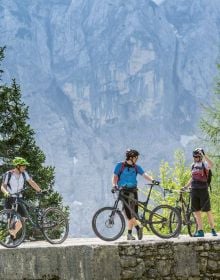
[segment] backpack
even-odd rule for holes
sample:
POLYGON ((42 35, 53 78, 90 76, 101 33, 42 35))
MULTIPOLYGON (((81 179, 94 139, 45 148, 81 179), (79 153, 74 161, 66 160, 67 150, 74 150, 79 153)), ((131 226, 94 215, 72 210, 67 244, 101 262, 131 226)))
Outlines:
MULTIPOLYGON (((211 184, 213 173, 212 175, 212 170, 210 169, 208 170, 208 174, 207 174, 205 166, 203 162, 202 161, 202 166, 204 171, 204 175, 205 174, 207 178, 207 182, 208 186, 210 189, 211 192, 211 184)), ((191 170, 194 168, 194 164, 193 163, 191 170)))
POLYGON ((211 188, 211 182, 213 174, 212 175, 212 171, 210 168, 207 176, 207 182, 209 187, 211 188))
MULTIPOLYGON (((4 182, 7 175, 8 173, 8 179, 6 185, 10 188, 11 188, 10 183, 9 184, 12 174, 12 170, 8 171, 7 172, 3 174, 2 179, 2 184, 4 182)), ((24 184, 25 186, 27 179, 26 181, 26 177, 24 172, 20 173, 22 174, 24 180, 24 184)))
MULTIPOLYGON (((121 165, 121 167, 119 171, 118 177, 119 179, 121 175, 125 168, 126 167, 129 165, 125 162, 122 162, 121 165)), ((132 167, 136 168, 135 169, 136 175, 138 174, 138 169, 136 164, 135 163, 132 167)))

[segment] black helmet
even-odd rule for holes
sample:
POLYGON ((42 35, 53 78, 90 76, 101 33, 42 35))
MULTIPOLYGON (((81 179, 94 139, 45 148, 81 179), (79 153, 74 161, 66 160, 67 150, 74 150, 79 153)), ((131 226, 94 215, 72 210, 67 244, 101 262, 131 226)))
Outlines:
POLYGON ((126 152, 126 160, 128 160, 132 157, 138 157, 139 156, 139 152, 136 150, 132 149, 128 149, 126 152))
POLYGON ((198 148, 194 150, 192 154, 194 156, 192 157, 197 157, 198 156, 202 157, 202 154, 201 149, 198 148))

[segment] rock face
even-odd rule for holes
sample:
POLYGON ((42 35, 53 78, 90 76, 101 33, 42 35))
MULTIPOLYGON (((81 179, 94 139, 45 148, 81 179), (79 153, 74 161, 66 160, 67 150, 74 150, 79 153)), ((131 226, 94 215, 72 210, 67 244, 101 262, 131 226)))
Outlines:
POLYGON ((1 30, 0 45, 7 45, 6 58, 4 62, 5 82, 15 77, 21 86, 25 103, 30 106, 30 123, 35 130, 39 145, 47 155, 47 163, 56 166, 56 188, 63 194, 65 202, 71 206, 72 235, 76 236, 81 235, 91 235, 91 216, 96 209, 109 201, 112 171, 115 163, 123 159, 125 150, 129 147, 134 147, 141 152, 140 164, 147 169, 157 169, 161 159, 170 160, 174 150, 183 147, 188 153, 192 148, 188 140, 194 139, 201 110, 200 104, 207 102, 213 87, 213 78, 216 74, 216 64, 219 50, 220 2, 216 0, 211 1, 205 0, 196 1, 178 0, 154 1, 148 0, 109 1, 87 0, 59 0, 37 1, 1 0, 0 5, 0 24, 1 30))

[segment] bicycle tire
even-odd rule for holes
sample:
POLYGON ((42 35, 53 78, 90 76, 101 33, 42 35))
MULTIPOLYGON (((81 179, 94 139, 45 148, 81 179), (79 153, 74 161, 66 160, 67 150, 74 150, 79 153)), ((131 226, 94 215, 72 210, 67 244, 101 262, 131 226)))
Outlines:
POLYGON ((178 210, 173 207, 169 205, 159 205, 152 210, 149 217, 150 227, 153 233, 159 237, 165 239, 167 239, 178 236, 181 230, 182 220, 181 216, 178 210), (175 214, 175 220, 171 220, 171 216, 174 212, 175 214), (171 224, 172 222, 172 227, 170 226, 171 224))
POLYGON ((42 217, 40 224, 41 229, 44 236, 47 241, 52 244, 59 244, 63 243, 66 239, 68 235, 69 231, 69 224, 67 219, 64 213, 58 208, 54 207, 51 207, 46 209, 42 217))
POLYGON ((198 229, 198 224, 197 224, 195 216, 193 212, 191 210, 190 212, 186 214, 187 220, 187 228, 188 232, 191 237, 194 236, 195 232, 196 233, 198 229))
POLYGON ((0 244, 5 247, 8 248, 14 248, 18 246, 24 241, 26 234, 26 225, 24 220, 19 213, 14 210, 9 209, 5 209, 1 211, 0 212, 0 244), (12 240, 10 236, 9 229, 14 227, 17 221, 21 221, 22 226, 20 230, 17 232, 17 236, 16 239, 12 240))
POLYGON ((92 226, 93 230, 96 235, 96 236, 105 241, 114 241, 121 237, 124 232, 125 228, 125 219, 121 212, 121 211, 118 210, 112 207, 104 207, 100 209, 94 214, 94 215, 92 219, 92 226), (101 227, 98 226, 100 225, 101 227), (111 234, 110 236, 108 235, 111 234))
MULTIPOLYGON (((182 220, 181 225, 181 227, 179 233, 178 231, 174 237, 178 237, 182 230, 182 226, 184 225, 183 219, 181 213, 182 213, 182 209, 178 207, 175 207, 175 208, 179 213, 181 217, 181 222, 182 220)), ((176 212, 171 212, 170 215, 170 223, 169 221, 170 230, 173 231, 172 227, 176 218, 175 215, 176 212)))

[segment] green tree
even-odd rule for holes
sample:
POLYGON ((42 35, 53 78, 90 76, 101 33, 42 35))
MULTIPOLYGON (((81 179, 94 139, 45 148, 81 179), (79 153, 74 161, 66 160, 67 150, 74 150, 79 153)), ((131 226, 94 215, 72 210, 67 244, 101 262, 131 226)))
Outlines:
POLYGON ((174 163, 172 166, 167 162, 162 161, 160 165, 160 171, 161 185, 166 188, 177 190, 178 190, 186 185, 190 178, 190 168, 186 166, 184 152, 180 150, 176 150, 174 154, 174 163))
MULTIPOLYGON (((217 66, 219 73, 215 80, 216 84, 213 93, 211 104, 203 106, 204 111, 203 117, 200 126, 204 136, 204 141, 210 152, 209 153, 214 163, 213 172, 213 176, 211 186, 212 186, 211 197, 212 210, 216 221, 220 220, 220 211, 219 194, 220 178, 219 174, 220 162, 220 108, 220 63, 217 66)), ((220 229, 218 226, 217 229, 220 229)))
MULTIPOLYGON (((205 140, 215 149, 220 147, 220 64, 217 65, 217 66, 219 73, 219 77, 216 78, 216 86, 215 86, 213 99, 211 104, 207 106, 203 106, 204 108, 204 116, 202 120, 200 125, 202 130, 203 131, 205 136, 205 140)), ((220 159, 220 155, 215 155, 218 157, 218 161, 220 159)))
MULTIPOLYGON (((161 180, 161 188, 153 188, 153 190, 151 198, 155 203, 151 203, 154 205, 151 208, 155 207, 156 205, 161 204, 166 204, 170 205, 175 206, 176 202, 177 197, 178 198, 179 194, 178 190, 186 185, 190 178, 191 170, 190 171, 190 166, 186 166, 185 158, 184 153, 182 150, 177 150, 174 154, 174 160, 172 165, 171 165, 167 162, 162 160, 160 164, 160 172, 159 176, 161 180), (173 191, 171 193, 167 191, 164 192, 164 189, 168 189, 173 191)), ((145 230, 145 233, 149 234, 153 234, 152 233, 145 230)), ((188 194, 189 193, 185 194, 187 196, 188 194)))
MULTIPOLYGON (((0 47, 0 64, 1 66, 1 61, 2 61, 4 57, 4 53, 5 47, 0 47)), ((0 78, 1 80, 1 76, 3 72, 4 71, 0 69, 0 78)))
POLYGON ((180 188, 185 186, 189 180, 190 178, 190 167, 186 165, 184 153, 182 150, 178 150, 174 152, 174 161, 173 165, 171 165, 167 162, 161 161, 160 168, 160 172, 161 184, 165 189, 169 189, 174 191, 173 194, 169 196, 169 192, 167 192, 167 197, 165 198, 168 203, 174 206, 175 204, 176 199, 179 193, 174 190, 180 190, 180 188))
MULTIPOLYGON (((10 86, 4 84, 0 84, 0 157, 3 163, 0 167, 0 174, 2 174, 8 169, 12 168, 11 164, 12 160, 15 156, 20 156, 25 158, 30 164, 28 171, 36 182, 40 185, 42 189, 50 189, 50 194, 43 202, 45 206, 55 205, 63 209, 63 200, 61 195, 53 189, 55 173, 53 166, 45 166, 45 155, 37 145, 35 139, 35 133, 28 123, 29 117, 28 112, 28 108, 21 99, 21 91, 15 80, 13 80, 10 86)), ((29 187, 25 197, 34 201, 36 196, 34 191, 29 187)), ((0 63, 4 57, 4 48, 0 48, 0 63)), ((0 69, 0 75, 4 72, 0 69)))

